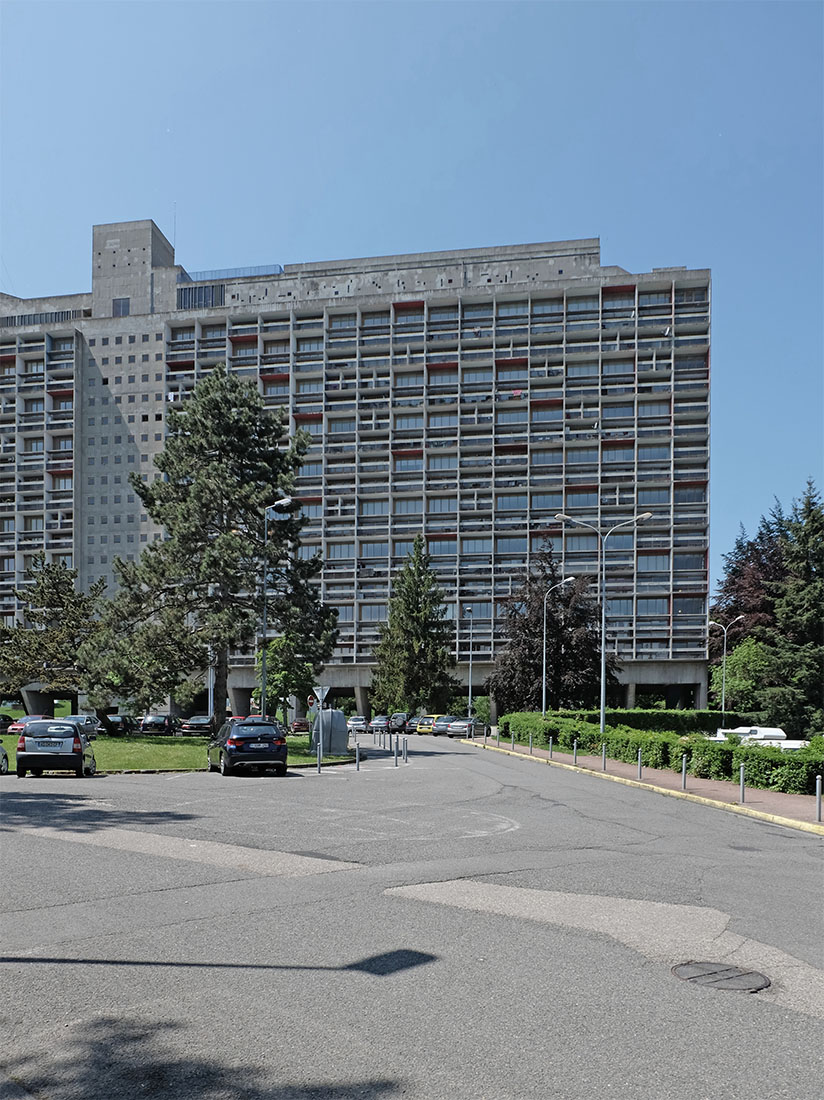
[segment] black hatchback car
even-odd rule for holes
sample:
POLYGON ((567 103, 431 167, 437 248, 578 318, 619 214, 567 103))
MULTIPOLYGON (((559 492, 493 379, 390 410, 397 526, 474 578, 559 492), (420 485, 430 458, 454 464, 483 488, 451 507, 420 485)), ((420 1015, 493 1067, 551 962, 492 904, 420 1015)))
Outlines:
POLYGON ((287 772, 287 748, 286 737, 280 725, 263 719, 242 719, 227 721, 211 740, 207 748, 207 763, 210 771, 218 770, 226 777, 241 770, 273 770, 282 777, 287 772))

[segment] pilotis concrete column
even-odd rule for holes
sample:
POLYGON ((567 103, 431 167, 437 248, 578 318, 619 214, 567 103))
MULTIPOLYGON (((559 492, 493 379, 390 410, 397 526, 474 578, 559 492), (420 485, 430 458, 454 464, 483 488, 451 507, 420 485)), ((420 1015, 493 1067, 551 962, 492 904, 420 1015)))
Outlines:
POLYGON ((635 707, 636 693, 636 685, 634 681, 628 683, 626 686, 626 705, 627 709, 632 709, 635 707))
POLYGON ((21 688, 20 694, 27 714, 39 714, 49 716, 53 716, 54 712, 54 700, 52 695, 32 688, 21 688))
POLYGON ((230 687, 228 691, 231 709, 233 715, 238 715, 245 716, 249 714, 251 705, 252 688, 242 687, 230 687))
POLYGON ((371 717, 371 712, 368 692, 365 687, 355 686, 354 690, 355 694, 356 708, 357 713, 367 718, 371 717))

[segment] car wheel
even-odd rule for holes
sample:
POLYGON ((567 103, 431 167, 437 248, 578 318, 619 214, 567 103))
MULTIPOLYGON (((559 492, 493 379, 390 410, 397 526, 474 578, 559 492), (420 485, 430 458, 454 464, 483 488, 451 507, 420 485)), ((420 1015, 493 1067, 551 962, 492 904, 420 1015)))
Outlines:
POLYGON ((25 778, 26 774, 26 769, 18 766, 16 770, 17 776, 19 778, 25 778))
POLYGON ((221 775, 225 777, 231 775, 232 771, 232 767, 225 754, 222 753, 220 757, 220 763, 219 768, 221 775))
POLYGON ((43 768, 31 768, 32 775, 36 777, 41 777, 43 774, 43 768))
POLYGON ((287 773, 287 765, 278 765, 275 770, 275 774, 279 777, 284 777, 287 773))
POLYGON ((7 774, 9 769, 7 756, 3 756, 0 760, 0 774, 4 775, 7 774))
POLYGON ((216 765, 213 764, 210 757, 207 752, 207 768, 210 773, 218 770, 216 765))
POLYGON ((89 777, 94 777, 96 773, 96 762, 94 757, 86 770, 86 775, 89 777))

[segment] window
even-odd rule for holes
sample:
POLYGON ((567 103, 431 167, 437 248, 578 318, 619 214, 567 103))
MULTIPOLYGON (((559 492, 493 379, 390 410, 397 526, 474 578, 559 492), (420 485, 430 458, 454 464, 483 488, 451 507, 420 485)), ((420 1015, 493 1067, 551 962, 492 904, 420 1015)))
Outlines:
POLYGON ((398 515, 409 514, 418 514, 422 513, 422 500, 419 498, 397 498, 394 502, 394 513, 398 515))
POLYGON ((327 547, 327 557, 332 560, 354 557, 354 542, 341 542, 339 543, 330 543, 327 547))
POLYGON ((567 377, 582 377, 597 376, 599 373, 599 366, 597 361, 588 361, 568 364, 566 371, 567 377))
POLYGON ((430 414, 429 419, 429 427, 436 427, 457 426, 458 422, 458 413, 442 413, 440 414, 430 414))
POLYGON ((699 287, 697 288, 688 288, 676 289, 675 294, 675 300, 676 304, 691 303, 705 303, 708 299, 708 292, 706 287, 699 287))
POLYGON ((430 455, 428 459, 428 468, 431 470, 447 470, 456 469, 458 465, 458 459, 456 454, 448 454, 444 455, 430 455))
POLYGON ((563 409, 559 406, 538 406, 532 408, 531 417, 533 423, 553 421, 560 421, 563 417, 563 409))
POLYGON ((72 475, 58 475, 53 477, 53 488, 56 490, 70 490, 73 486, 72 475))
POLYGON ((567 552, 594 552, 598 547, 598 539, 596 535, 580 534, 567 534, 566 539, 566 548, 567 552))
POLYGON ((496 540, 496 549, 497 553, 514 553, 525 554, 527 549, 527 540, 524 535, 523 537, 498 537, 496 540))
POLYGON ((574 463, 597 462, 598 456, 598 452, 596 448, 578 448, 576 449, 570 449, 567 453, 567 463, 574 463))
POLYGON ((177 292, 177 308, 183 310, 218 307, 225 305, 225 284, 220 284, 178 287, 177 292))
POLYGON ((41 515, 26 515, 24 518, 23 528, 24 532, 36 532, 44 530, 44 517, 41 515))
POLYGON ((492 538, 463 538, 461 545, 462 554, 487 554, 492 552, 492 538))
POLYGON ((631 598, 607 599, 607 614, 610 616, 632 616, 633 610, 633 602, 631 598))
POLYGON ((677 571, 703 571, 705 566, 705 556, 701 553, 676 553, 674 556, 674 569, 677 571))
POLYGON ((423 467, 423 461, 421 457, 414 457, 410 458, 404 457, 396 457, 394 460, 394 470, 400 472, 420 471, 423 467))
POLYGON ((608 405, 603 405, 602 412, 603 419, 611 419, 632 417, 634 414, 634 408, 632 404, 624 405, 608 405))
POLYGON ((633 463, 635 456, 635 451, 632 443, 624 446, 611 446, 602 448, 602 462, 626 462, 633 463))
POLYGON ((450 513, 457 512, 457 497, 431 497, 428 501, 428 506, 427 511, 430 513, 450 513))
POLYGON ((463 380, 465 384, 471 383, 492 382, 493 373, 491 368, 478 368, 476 369, 465 369, 463 373, 463 380))
POLYGON ((639 489, 638 494, 638 505, 669 504, 670 498, 670 493, 668 488, 660 487, 662 488, 643 489, 639 489))
POLYGON ((554 492, 550 493, 534 493, 532 496, 532 509, 550 509, 556 511, 560 510, 563 504, 561 492, 554 492))
POLYGON ((305 338, 297 340, 297 349, 299 353, 316 352, 323 350, 323 339, 317 338, 305 338))
POLYGON ((669 460, 670 456, 670 449, 668 444, 662 444, 660 445, 640 445, 638 448, 638 457, 639 461, 669 460))
POLYGON ((44 400, 41 398, 31 398, 24 401, 24 411, 27 413, 35 413, 44 411, 44 400))
POLYGON ((368 622, 372 622, 385 621, 387 617, 386 604, 361 604, 359 617, 361 621, 368 622))
POLYGON ((643 598, 639 597, 637 600, 637 612, 638 616, 663 615, 667 615, 669 611, 669 605, 667 597, 659 598, 643 598))
POLYGON ((528 503, 528 499, 526 494, 499 494, 496 498, 496 508, 499 510, 516 510, 525 511, 528 503))
POLYGON ((598 493, 594 490, 589 490, 585 491, 567 491, 567 507, 592 507, 597 506, 598 500, 598 493))
POLYGON ((354 621, 354 609, 352 605, 339 605, 334 607, 337 612, 339 623, 346 623, 354 621))
POLYGON ((705 599, 702 597, 675 597, 673 600, 673 612, 674 616, 685 615, 696 615, 703 616, 705 613, 705 599))
POLYGON ((647 555, 639 555, 637 562, 637 570, 639 573, 654 572, 669 572, 670 559, 669 554, 665 554, 647 555))
POLYGON ((396 430, 403 430, 418 429, 423 427, 423 415, 395 415, 394 426, 396 430))
POLYGON ((670 404, 668 400, 661 402, 639 402, 638 409, 638 413, 639 417, 669 417, 670 413, 670 404))
POLYGON ((559 450, 547 450, 545 451, 536 451, 532 453, 531 460, 533 465, 562 465, 562 452, 559 450))
POLYGON ((451 385, 455 386, 458 382, 458 374, 457 370, 430 370, 429 381, 431 385, 440 386, 451 385))
POLYGON ((389 546, 388 542, 362 542, 360 545, 360 556, 363 558, 378 558, 388 556, 389 550, 389 546))
POLYGON ((596 295, 591 297, 571 297, 567 299, 567 312, 571 314, 593 311, 597 312, 599 308, 599 301, 596 295))
POLYGON ((422 386, 424 382, 424 376, 423 372, 412 372, 408 373, 400 373, 396 374, 394 379, 396 387, 400 388, 422 386))
POLYGON ((525 424, 527 420, 527 409, 524 407, 514 410, 498 410, 496 413, 496 424, 500 425, 516 423, 520 423, 525 424))
POLYGON ((389 313, 388 312, 382 312, 366 313, 362 315, 361 322, 364 328, 383 326, 389 326, 389 313))
POLYGON ((299 474, 302 476, 318 476, 322 474, 323 467, 322 462, 306 462, 299 470, 299 474))
POLYGON ((24 453, 31 454, 44 452, 44 442, 43 438, 30 438, 24 440, 24 453))
POLYGON ((499 318, 503 317, 520 316, 528 314, 528 303, 524 301, 522 302, 506 302, 498 304, 497 314, 499 318))
POLYGON ((456 540, 431 539, 428 544, 428 553, 434 556, 453 555, 456 553, 456 540))
POLYGON ((532 306, 532 316, 538 318, 548 316, 560 316, 563 312, 563 298, 552 299, 533 301, 532 306))
POLYGON ((126 298, 116 298, 112 300, 112 317, 124 317, 129 316, 130 308, 130 300, 127 296, 126 298))
POLYGON ((680 488, 676 487, 674 491, 674 500, 675 504, 699 503, 706 503, 706 489, 702 486, 691 486, 680 488))
POLYGON ((364 499, 359 502, 359 513, 362 515, 388 515, 389 509, 389 501, 385 498, 379 499, 364 499))
POLYGON ((329 327, 331 330, 355 328, 356 324, 356 314, 342 314, 340 315, 334 315, 329 317, 329 327))
POLYGON ((321 503, 304 503, 301 508, 301 514, 308 518, 318 518, 322 517, 323 511, 323 507, 321 503))
POLYGON ((356 418, 332 418, 329 422, 330 433, 339 433, 354 432, 356 429, 356 418))
POLYGON ((661 292, 639 292, 639 306, 660 305, 664 305, 669 306, 670 302, 670 296, 669 291, 663 291, 661 292))
POLYGON ((396 540, 393 545, 393 554, 397 557, 406 556, 412 552, 414 548, 414 540, 396 540))

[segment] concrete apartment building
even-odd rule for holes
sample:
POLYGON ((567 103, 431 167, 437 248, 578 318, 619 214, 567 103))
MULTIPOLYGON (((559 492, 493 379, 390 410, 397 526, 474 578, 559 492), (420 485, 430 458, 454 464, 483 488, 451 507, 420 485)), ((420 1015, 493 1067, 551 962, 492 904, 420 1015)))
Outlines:
MULTIPOLYGON (((322 597, 339 610, 340 637, 324 679, 338 689, 355 690, 360 708, 366 707, 372 649, 386 612, 392 574, 401 566, 416 534, 423 531, 454 622, 458 673, 466 683, 471 633, 474 692, 479 692, 501 642, 502 609, 537 549, 549 539, 565 576, 591 575, 596 598, 600 542, 594 533, 554 519, 560 511, 603 530, 646 510, 653 518, 610 537, 606 551, 607 644, 620 663, 625 703, 632 705, 638 688, 664 686, 672 703, 706 705, 710 272, 671 266, 637 274, 601 263, 597 239, 208 272, 186 272, 156 224, 147 220, 93 227, 92 292, 27 300, 0 294, 0 614, 11 620, 30 556, 40 549, 77 567, 83 584, 111 576, 114 557, 130 558, 159 536, 128 484, 129 473, 154 477, 153 457, 163 448, 166 410, 219 361, 256 384, 268 404, 288 406, 292 428, 308 429, 313 441, 296 488, 306 513, 305 551, 323 553, 322 597)), ((252 652, 237 655, 230 686, 241 711, 252 683, 252 652)))

